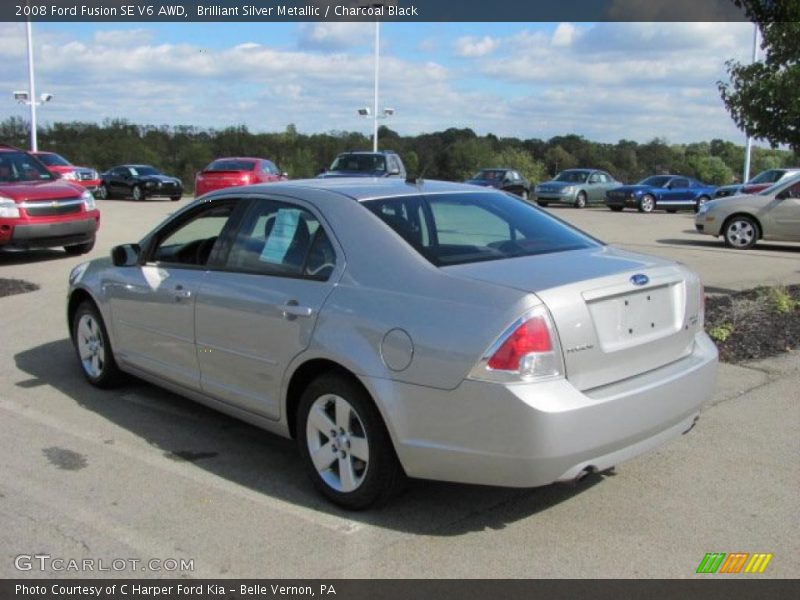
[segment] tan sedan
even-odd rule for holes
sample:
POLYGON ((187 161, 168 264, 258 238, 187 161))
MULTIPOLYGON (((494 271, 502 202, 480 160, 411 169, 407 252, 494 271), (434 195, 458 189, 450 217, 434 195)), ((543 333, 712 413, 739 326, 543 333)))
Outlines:
POLYGON ((727 246, 739 249, 747 249, 753 247, 758 240, 800 242, 800 175, 772 186, 759 193, 751 195, 742 195, 717 199, 704 204, 696 215, 695 224, 697 231, 717 237, 722 236, 727 246))

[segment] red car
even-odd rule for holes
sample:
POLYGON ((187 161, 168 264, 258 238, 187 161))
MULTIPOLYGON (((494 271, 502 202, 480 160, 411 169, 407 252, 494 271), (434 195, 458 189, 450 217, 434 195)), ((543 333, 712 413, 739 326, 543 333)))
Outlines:
POLYGON ((75 181, 90 191, 94 193, 97 189, 101 182, 100 178, 97 171, 88 167, 82 167, 73 165, 59 154, 52 152, 41 152, 30 152, 35 156, 52 172, 64 179, 70 181, 75 181))
POLYGON ((195 196, 200 196, 211 191, 229 187, 288 180, 287 174, 280 171, 274 163, 268 160, 259 158, 246 158, 232 157, 216 159, 203 170, 196 175, 195 184, 195 196))
POLYGON ((60 179, 49 171, 45 165, 28 152, 6 145, 0 145, 0 247, 29 248, 63 246, 68 254, 77 255, 87 253, 93 248, 100 218, 92 193, 76 183, 60 179))

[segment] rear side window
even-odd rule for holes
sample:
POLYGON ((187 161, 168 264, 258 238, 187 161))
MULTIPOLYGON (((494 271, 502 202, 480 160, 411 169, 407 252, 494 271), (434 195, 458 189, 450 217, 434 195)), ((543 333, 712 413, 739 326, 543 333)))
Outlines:
POLYGON ((366 207, 382 220, 416 250, 436 266, 443 266, 565 251, 598 246, 597 242, 577 230, 522 201, 497 193, 457 193, 372 200, 363 203, 366 207))
POLYGON ((10 151, 12 152, 0 152, 0 183, 9 183, 27 181, 33 181, 50 180, 54 179, 53 175, 49 172, 43 164, 31 156, 23 152, 10 151))

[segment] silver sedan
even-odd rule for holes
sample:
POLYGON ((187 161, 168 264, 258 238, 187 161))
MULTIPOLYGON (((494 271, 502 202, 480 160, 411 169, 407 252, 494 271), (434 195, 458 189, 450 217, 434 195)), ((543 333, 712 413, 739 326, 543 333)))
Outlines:
POLYGON ((701 206, 695 218, 695 227, 698 232, 722 238, 727 246, 737 249, 750 249, 760 240, 800 242, 800 175, 779 182, 759 193, 720 198, 716 199, 701 206))
POLYGON ((283 436, 295 438, 312 481, 329 500, 351 509, 388 500, 409 477, 515 487, 539 486, 604 470, 689 431, 714 387, 717 353, 703 329, 703 289, 696 275, 680 264, 607 246, 525 202, 498 191, 440 182, 329 179, 233 188, 208 194, 177 212, 138 243, 115 247, 111 257, 81 264, 71 272, 67 320, 80 364, 88 382, 104 388, 118 383, 123 373, 133 374, 283 436))

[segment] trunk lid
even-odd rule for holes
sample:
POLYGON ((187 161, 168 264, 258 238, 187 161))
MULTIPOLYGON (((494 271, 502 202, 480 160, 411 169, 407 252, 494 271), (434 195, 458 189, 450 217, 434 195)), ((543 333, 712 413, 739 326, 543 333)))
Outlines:
POLYGON ((687 268, 668 260, 641 255, 606 246, 590 249, 446 267, 446 271, 452 275, 484 281, 533 293, 544 302, 553 318, 563 352, 567 379, 580 390, 586 390, 629 378, 678 360, 691 352, 696 331, 702 327, 701 285, 697 276, 687 268))

